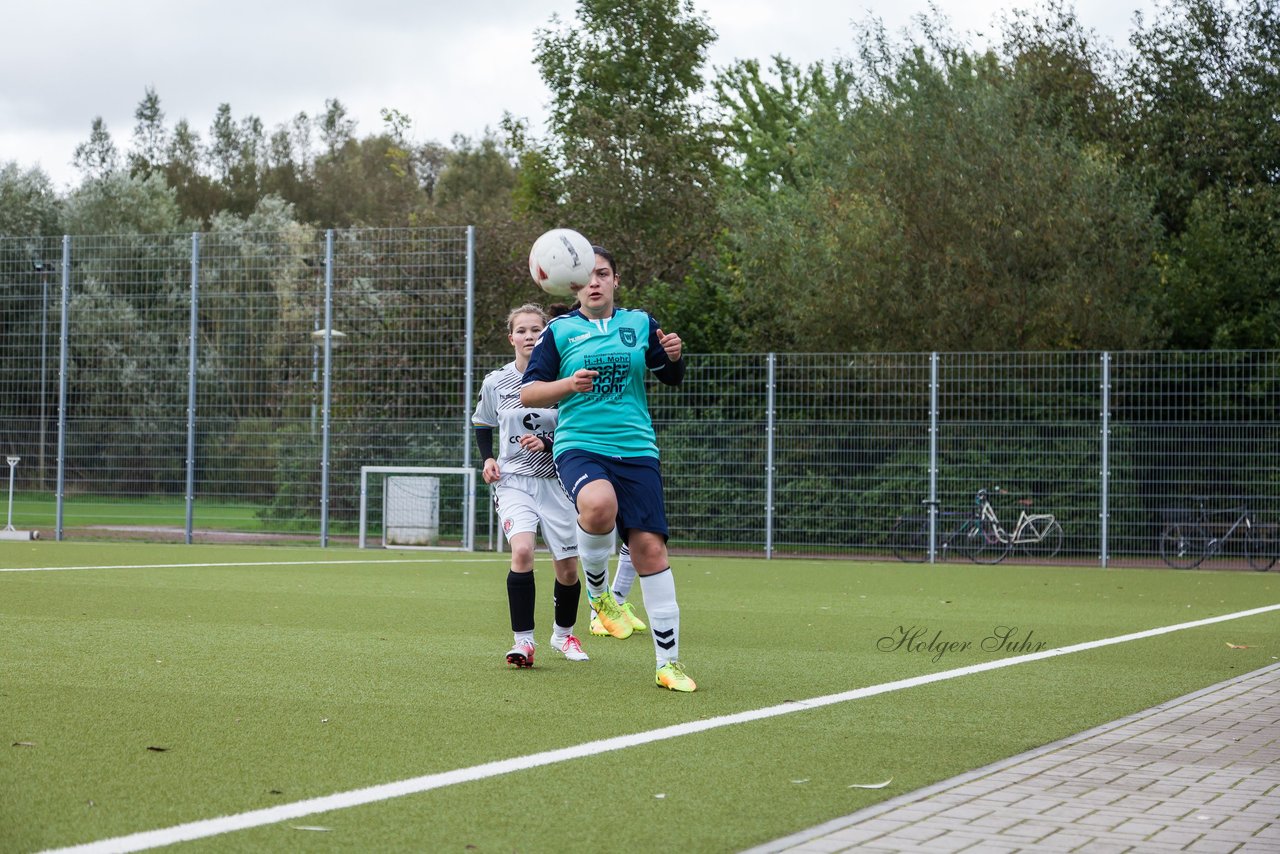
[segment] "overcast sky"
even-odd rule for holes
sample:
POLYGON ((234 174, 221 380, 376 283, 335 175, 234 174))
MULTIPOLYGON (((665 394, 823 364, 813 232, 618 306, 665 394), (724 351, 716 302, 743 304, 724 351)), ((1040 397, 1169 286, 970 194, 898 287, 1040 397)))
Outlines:
MULTIPOLYGON (((228 103, 236 120, 255 114, 270 131, 300 112, 322 115, 326 99, 338 98, 357 122, 358 137, 381 131, 380 109, 393 107, 412 119, 411 140, 448 142, 455 133, 478 137, 509 111, 540 128, 549 94, 532 63, 535 30, 548 26, 552 13, 572 21, 575 0, 357 0, 3 0, 5 44, 0 53, 0 162, 17 161, 24 169, 40 165, 60 190, 79 181, 71 162, 75 146, 88 138, 93 118, 101 116, 122 154, 130 147, 136 107, 149 86, 157 91, 170 128, 183 117, 205 140, 219 104, 228 103)), ((694 0, 719 37, 710 52, 709 71, 742 58, 766 59, 778 53, 802 65, 848 54, 852 45, 852 20, 876 16, 895 34, 928 8, 927 0, 694 0)), ((1073 4, 1082 23, 1116 46, 1124 46, 1136 10, 1150 16, 1156 5, 1150 0, 1078 0, 1073 4)), ((957 32, 992 32, 998 13, 1037 6, 1035 0, 936 0, 957 32)))

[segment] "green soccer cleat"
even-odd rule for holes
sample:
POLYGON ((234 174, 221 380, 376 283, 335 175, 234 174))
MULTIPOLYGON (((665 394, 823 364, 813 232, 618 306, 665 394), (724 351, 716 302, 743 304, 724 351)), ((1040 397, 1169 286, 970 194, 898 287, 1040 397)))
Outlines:
POLYGON ((624 639, 630 636, 633 631, 632 625, 614 598, 611 592, 607 590, 597 599, 589 599, 591 608, 595 610, 601 626, 612 636, 619 639, 624 639))
POLYGON ((670 661, 657 669, 655 681, 658 686, 667 688, 673 691, 689 693, 696 690, 696 683, 685 673, 683 665, 677 661, 670 661))
POLYGON ((591 613, 591 618, 589 624, 590 633, 595 636, 610 636, 609 631, 604 627, 594 609, 591 613))
POLYGON ((648 627, 636 614, 631 603, 625 602, 619 606, 625 615, 631 626, 634 631, 639 632, 646 631, 648 627))

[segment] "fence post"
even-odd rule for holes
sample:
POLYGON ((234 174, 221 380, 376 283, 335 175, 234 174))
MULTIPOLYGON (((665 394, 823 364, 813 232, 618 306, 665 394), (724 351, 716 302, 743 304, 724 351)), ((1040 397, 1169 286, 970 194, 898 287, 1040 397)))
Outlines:
POLYGON ((929 532, 928 553, 928 560, 931 564, 936 562, 936 536, 938 507, 937 500, 938 452, 939 421, 938 416, 939 378, 939 357, 936 351, 930 354, 929 450, 928 475, 929 486, 928 491, 929 502, 928 507, 929 532))
POLYGON ((1101 426, 1100 517, 1100 564, 1103 569, 1108 566, 1109 551, 1108 532, 1109 510, 1109 454, 1110 414, 1109 401, 1111 354, 1103 351, 1101 358, 1102 373, 1101 388, 1101 426))
POLYGON ((196 417, 198 314, 199 298, 199 257, 200 235, 195 231, 192 235, 190 270, 191 303, 190 307, 187 430, 185 543, 193 544, 194 493, 194 478, 196 455, 196 417))
MULTIPOLYGON (((475 309, 475 264, 474 260, 475 238, 475 225, 468 225, 466 229, 466 283, 464 397, 462 404, 462 426, 463 468, 471 468, 473 464, 471 455, 472 441, 472 426, 470 417, 474 400, 473 393, 475 348, 474 339, 475 309)), ((467 526, 464 536, 464 547, 470 548, 466 538, 474 538, 475 530, 474 509, 478 499, 478 484, 466 504, 472 508, 473 518, 463 521, 467 526)), ((497 551, 501 552, 503 535, 499 534, 497 538, 497 551)), ((489 501, 492 518, 493 503, 489 501)))
POLYGON ((774 472, 775 428, 775 394, 776 372, 776 353, 770 352, 767 356, 766 415, 766 490, 765 523, 765 557, 771 560, 773 549, 774 472))
POLYGON ((328 547, 328 537, 330 469, 331 410, 333 326, 332 288, 333 282, 333 230, 329 228, 326 232, 325 255, 325 285, 324 304, 325 308, 324 361, 324 373, 322 407, 322 446, 320 543, 321 547, 328 547))
POLYGON ((470 417, 473 404, 472 389, 474 378, 475 269, 474 252, 475 227, 469 224, 466 231, 466 289, 465 334, 464 399, 462 403, 462 416, 463 467, 471 468, 472 427, 470 417))
POLYGON ((59 374, 59 411, 57 469, 55 541, 63 540, 64 524, 67 401, 67 379, 69 356, 69 321, 71 241, 70 235, 63 235, 61 299, 59 374))

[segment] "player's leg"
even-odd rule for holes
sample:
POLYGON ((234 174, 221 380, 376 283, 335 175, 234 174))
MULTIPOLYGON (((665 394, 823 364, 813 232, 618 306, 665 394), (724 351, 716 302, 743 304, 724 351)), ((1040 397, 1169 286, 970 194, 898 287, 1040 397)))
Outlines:
POLYGON ((551 646, 572 661, 585 661, 589 658, 582 649, 580 642, 573 632, 581 599, 581 583, 578 569, 576 531, 577 526, 576 511, 557 480, 545 479, 539 486, 539 506, 543 538, 552 554, 555 577, 553 598, 554 608, 554 620, 551 646))
POLYGON ((613 637, 626 638, 634 631, 608 589, 608 562, 614 550, 617 499, 606 464, 606 458, 572 449, 556 457, 557 473, 566 490, 573 498, 577 511, 577 534, 578 556, 590 603, 603 625, 613 637))
POLYGON ((632 560, 638 575, 653 637, 656 663, 656 684, 679 692, 693 692, 697 685, 685 672, 680 659, 680 612, 666 543, 668 534, 661 476, 657 459, 639 458, 627 461, 615 471, 619 490, 619 517, 632 560))
MULTIPOLYGON (((636 574, 627 545, 623 544, 620 549, 610 591, 634 631, 639 632, 647 630, 647 625, 637 614, 634 605, 626 600, 633 586, 636 574)), ((609 632, 600 621, 594 609, 591 614, 589 626, 591 634, 598 636, 608 636, 609 632)))
POLYGON ((507 590, 513 640, 513 645, 506 657, 508 663, 520 668, 532 667, 534 656, 534 616, 536 601, 536 589, 532 560, 534 536, 531 532, 520 532, 510 536, 509 540, 512 550, 512 564, 507 577, 507 590), (517 559, 517 554, 528 554, 527 561, 523 562, 517 559))
POLYGON ((534 574, 534 548, 538 519, 534 497, 521 487, 519 479, 513 479, 495 490, 499 519, 511 551, 511 561, 506 583, 513 641, 513 645, 506 655, 507 662, 518 668, 532 667, 535 649, 534 632, 535 624, 536 588, 534 574))
POLYGON ((579 639, 572 633, 581 597, 581 583, 578 578, 577 560, 574 556, 555 561, 556 577, 554 589, 554 624, 550 643, 553 648, 565 655, 569 661, 585 661, 590 659, 582 648, 579 639))
POLYGON ((624 543, 619 550, 618 558, 611 587, 614 597, 630 622, 634 631, 645 631, 648 627, 638 616, 632 603, 627 600, 636 577, 636 571, 630 555, 629 547, 624 543))

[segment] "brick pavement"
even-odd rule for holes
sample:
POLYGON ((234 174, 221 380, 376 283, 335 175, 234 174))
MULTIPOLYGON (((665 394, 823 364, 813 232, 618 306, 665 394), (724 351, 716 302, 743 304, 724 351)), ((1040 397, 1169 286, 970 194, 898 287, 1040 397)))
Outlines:
POLYGON ((1250 852, 1280 854, 1280 664, 1275 664, 1127 717, 750 850, 747 854, 827 854, 831 852, 1090 852, 1250 852))

